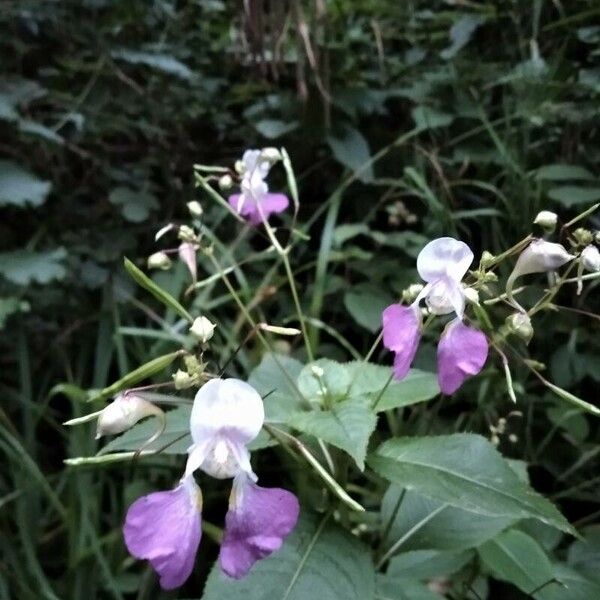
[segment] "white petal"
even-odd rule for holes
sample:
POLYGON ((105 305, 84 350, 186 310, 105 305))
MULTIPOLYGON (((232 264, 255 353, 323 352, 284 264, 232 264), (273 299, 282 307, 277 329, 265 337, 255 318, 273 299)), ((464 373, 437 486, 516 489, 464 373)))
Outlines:
POLYGON ((600 254, 599 249, 592 245, 588 245, 581 253, 581 262, 584 268, 589 271, 596 272, 600 271, 600 254))
POLYGON ((555 270, 562 266, 574 258, 561 244, 548 242, 542 239, 534 239, 523 251, 519 256, 510 277, 513 280, 521 276, 534 273, 541 273, 555 270))
POLYGON ((422 279, 427 282, 433 282, 444 277, 450 278, 457 282, 462 280, 473 260, 474 256, 468 245, 463 242, 450 237, 442 237, 428 243, 420 252, 417 259, 417 269, 422 279))
POLYGON ((463 289, 461 285, 451 278, 445 277, 435 282, 430 288, 425 297, 425 300, 431 312, 437 315, 443 315, 455 312, 459 318, 463 318, 465 303, 465 297, 463 289))
POLYGON ((264 420, 264 408, 262 398, 252 386, 238 379, 213 379, 202 386, 196 395, 191 414, 190 426, 192 438, 195 443, 199 443, 209 440, 214 440, 221 435, 238 443, 245 445, 254 439, 261 430, 264 420))

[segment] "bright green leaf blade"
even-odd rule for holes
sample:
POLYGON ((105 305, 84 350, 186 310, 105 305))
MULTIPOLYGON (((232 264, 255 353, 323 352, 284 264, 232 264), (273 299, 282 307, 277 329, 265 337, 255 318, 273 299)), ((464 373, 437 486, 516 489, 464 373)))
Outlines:
POLYGON ((124 266, 133 279, 142 287, 148 291, 156 298, 166 306, 172 309, 183 318, 190 322, 194 321, 192 317, 182 305, 171 295, 161 288, 128 259, 124 257, 124 266))
POLYGON ((479 548, 478 552, 481 559, 495 578, 511 583, 527 594, 552 579, 554 575, 552 566, 546 554, 536 541, 526 534, 518 530, 511 529, 502 533, 479 548))
POLYGON ((364 463, 369 439, 375 428, 377 419, 371 408, 371 404, 367 398, 354 397, 335 404, 330 410, 296 413, 287 421, 290 426, 304 433, 310 434, 347 452, 355 461, 360 469, 364 469, 364 463))
POLYGON ((303 513, 295 530, 284 542, 282 548, 267 558, 258 562, 246 577, 238 581, 225 577, 216 563, 208 578, 202 600, 233 600, 237 599, 258 600, 372 600, 375 593, 375 574, 369 550, 357 539, 333 523, 326 523, 313 516, 303 513))
POLYGON ((413 489, 424 495, 477 514, 520 518, 533 517, 567 532, 573 532, 572 528, 552 503, 537 493, 525 483, 521 481, 493 445, 481 436, 473 434, 456 434, 432 437, 392 439, 382 444, 368 459, 369 465, 381 476, 408 489, 413 489))
POLYGON ((392 485, 388 489, 383 498, 381 509, 381 520, 388 528, 386 549, 391 548, 397 540, 405 539, 401 546, 401 550, 462 550, 477 547, 516 522, 516 518, 481 515, 466 511, 454 506, 447 505, 441 509, 445 503, 425 496, 413 490, 402 490, 400 486, 392 485))

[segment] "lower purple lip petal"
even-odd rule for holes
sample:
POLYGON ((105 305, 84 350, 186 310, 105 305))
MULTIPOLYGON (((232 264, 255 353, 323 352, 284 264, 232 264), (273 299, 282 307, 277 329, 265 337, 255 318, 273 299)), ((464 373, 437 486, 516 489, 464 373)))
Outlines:
POLYGON ((123 530, 126 545, 130 553, 136 558, 149 560, 151 564, 160 577, 160 584, 163 589, 173 589, 182 585, 188 578, 192 572, 201 537, 201 492, 191 477, 173 490, 153 493, 138 499, 130 507, 127 513, 123 530))
POLYGON ((403 379, 407 374, 414 359, 421 337, 421 326, 419 308, 415 306, 406 307, 399 304, 394 304, 387 307, 382 313, 383 333, 383 342, 384 346, 395 353, 394 368, 394 375, 396 379, 403 379))
POLYGON ((438 363, 438 379, 441 391, 448 396, 458 390, 466 379, 479 373, 485 364, 488 353, 488 342, 486 336, 481 331, 469 327, 457 320, 448 325, 442 336, 438 345, 437 355, 438 363))
POLYGON ((226 525, 219 558, 221 568, 228 576, 238 579, 246 575, 256 561, 266 557, 280 548, 285 538, 295 527, 299 513, 299 504, 295 495, 288 491, 278 488, 261 488, 248 479, 242 486, 234 487, 234 494, 238 494, 226 516, 226 525))

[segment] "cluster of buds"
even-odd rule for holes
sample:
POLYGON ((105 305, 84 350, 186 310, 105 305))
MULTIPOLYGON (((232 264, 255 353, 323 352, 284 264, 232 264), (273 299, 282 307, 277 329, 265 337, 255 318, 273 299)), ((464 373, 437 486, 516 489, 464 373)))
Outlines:
MULTIPOLYGON (((194 282, 197 280, 197 258, 196 253, 200 246, 200 235, 187 225, 182 225, 178 227, 173 224, 168 224, 157 232, 155 239, 157 241, 169 231, 176 230, 180 243, 177 248, 155 252, 147 258, 147 265, 149 269, 156 269, 167 270, 173 265, 169 255, 177 253, 182 263, 186 265, 194 282)), ((201 205, 195 201, 188 203, 188 209, 193 216, 199 216, 203 213, 201 205)))

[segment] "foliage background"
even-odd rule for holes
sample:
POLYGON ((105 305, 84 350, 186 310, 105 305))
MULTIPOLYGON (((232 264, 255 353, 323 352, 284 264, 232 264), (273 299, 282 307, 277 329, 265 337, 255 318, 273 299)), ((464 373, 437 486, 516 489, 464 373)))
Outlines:
MULTIPOLYGON (((207 221, 229 240, 235 227, 193 187, 192 164, 231 164, 247 146, 284 145, 292 157, 301 192, 301 223, 313 218, 309 239, 296 256, 306 313, 328 325, 363 356, 373 341, 381 309, 415 279, 414 258, 424 241, 439 235, 457 235, 479 252, 503 250, 531 231, 530 221, 541 208, 556 210, 564 220, 600 199, 598 119, 600 111, 600 9, 594 0, 465 2, 364 0, 266 2, 95 0, 55 2, 4 0, 0 14, 0 289, 1 361, 0 448, 3 454, 0 478, 0 598, 157 598, 152 574, 129 568, 119 529, 125 505, 144 490, 169 485, 173 460, 92 471, 63 468, 64 457, 92 454, 97 450, 89 430, 65 431, 59 423, 82 410, 78 397, 80 388, 101 387, 157 353, 161 340, 132 336, 158 316, 121 271, 122 255, 140 259, 154 250, 153 233, 164 222, 187 219, 186 201, 202 199, 207 221), (333 203, 338 183, 382 149, 374 168, 364 169, 333 203)), ((523 416, 508 421, 519 442, 500 439, 503 454, 527 461, 533 486, 552 497, 579 527, 598 521, 597 424, 579 413, 569 412, 517 367, 523 416)), ((540 317, 530 355, 547 364, 552 381, 593 402, 598 400, 598 322, 563 312, 540 317)), ((406 433, 473 431, 489 435, 489 427, 510 411, 499 369, 454 398, 416 408, 406 416, 406 433)), ((217 550, 207 540, 197 572, 184 593, 197 597, 217 550)), ((592 283, 579 299, 564 293, 558 303, 598 313, 597 288, 592 283)), ((221 322, 235 324, 235 308, 215 292, 204 307, 221 322)), ((319 355, 344 360, 351 358, 326 332, 318 329, 319 355)), ((289 298, 276 295, 264 304, 272 320, 289 313, 289 298)), ((259 361, 258 348, 242 352, 236 368, 245 374, 259 361)), ((512 587, 493 581, 491 594, 520 594, 512 587)), ((273 482, 291 485, 285 470, 272 469, 273 482)), ((182 269, 167 285, 180 290, 185 276, 182 269)), ((260 263, 249 272, 250 287, 260 278, 260 263)), ((432 366, 433 343, 418 366, 432 366)), ((225 339, 221 359, 229 354, 236 340, 225 339)))

